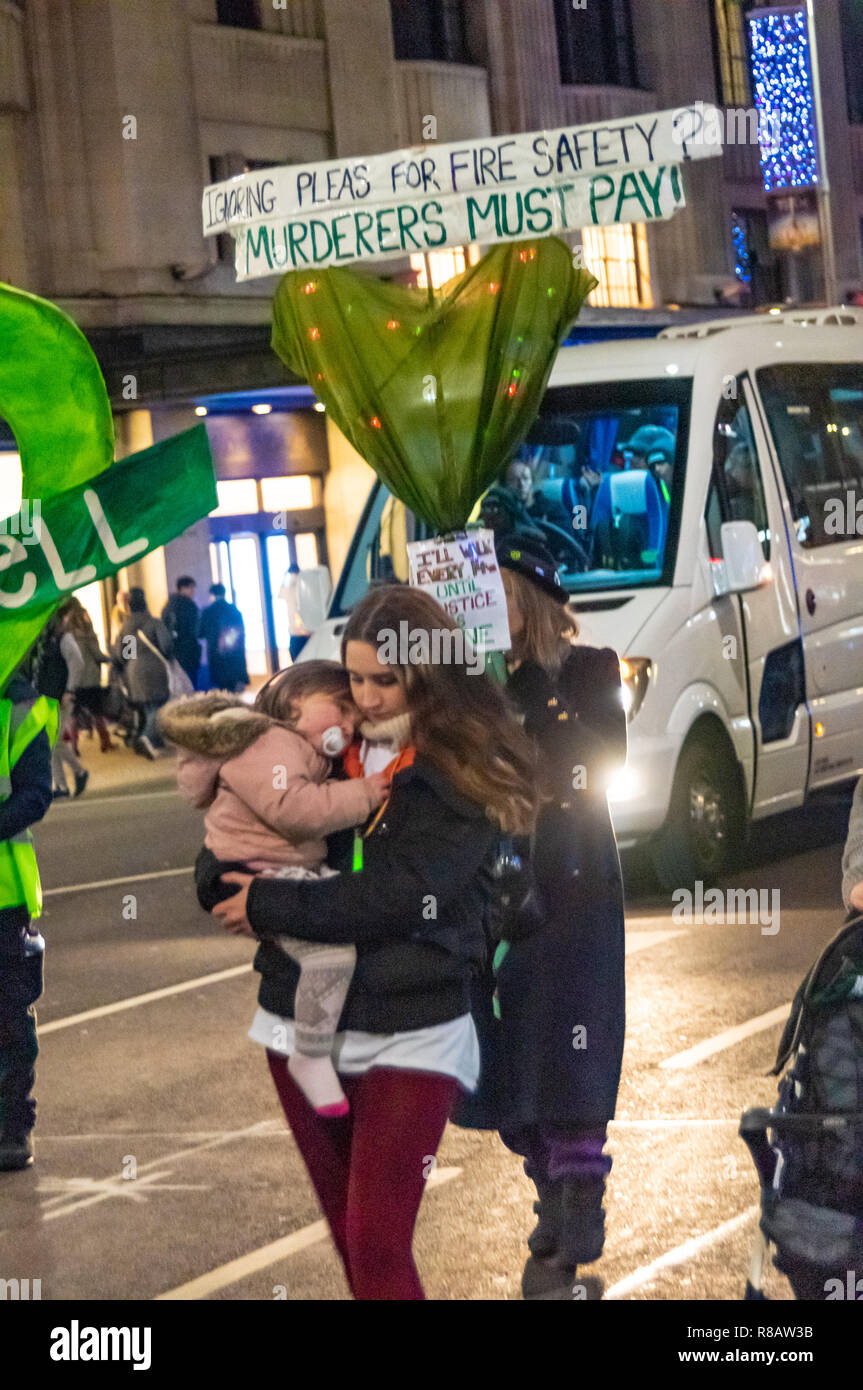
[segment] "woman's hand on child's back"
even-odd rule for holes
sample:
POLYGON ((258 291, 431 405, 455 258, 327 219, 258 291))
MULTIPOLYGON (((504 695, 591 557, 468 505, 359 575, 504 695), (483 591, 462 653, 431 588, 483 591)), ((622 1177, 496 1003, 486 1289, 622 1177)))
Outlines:
POLYGON ((390 793, 390 781, 383 772, 378 773, 370 774, 364 779, 370 787, 373 793, 376 805, 380 805, 390 793))

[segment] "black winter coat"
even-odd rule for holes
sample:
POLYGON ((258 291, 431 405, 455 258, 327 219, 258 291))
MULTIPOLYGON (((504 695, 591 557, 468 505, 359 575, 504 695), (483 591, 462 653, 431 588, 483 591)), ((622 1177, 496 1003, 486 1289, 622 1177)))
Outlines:
POLYGON ((496 1025, 487 999, 479 998, 474 1011, 484 1052, 480 1090, 455 1117, 462 1123, 497 1128, 542 1124, 601 1125, 613 1118, 621 1068, 625 1024, 624 913, 619 860, 605 790, 626 757, 626 719, 621 701, 618 657, 612 650, 575 646, 555 679, 534 664, 524 664, 509 677, 508 692, 524 715, 524 728, 539 744, 544 765, 543 790, 551 796, 540 812, 532 850, 533 899, 524 935, 513 941, 497 976, 501 1021, 496 1025))
POLYGON ((479 807, 463 798, 430 764, 420 757, 393 778, 391 798, 384 814, 363 843, 363 870, 353 873, 349 859, 340 875, 318 882, 256 877, 248 895, 248 920, 262 941, 254 963, 262 978, 258 999, 263 1009, 291 1018, 299 968, 270 938, 282 933, 304 940, 357 945, 357 964, 338 1027, 383 1034, 424 1028, 455 1019, 470 1010, 472 978, 487 961, 497 831, 479 807))

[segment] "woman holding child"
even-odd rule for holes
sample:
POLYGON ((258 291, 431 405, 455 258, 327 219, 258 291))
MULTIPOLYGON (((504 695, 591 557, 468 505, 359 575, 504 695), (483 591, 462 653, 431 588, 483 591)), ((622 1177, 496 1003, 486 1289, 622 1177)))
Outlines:
MULTIPOLYGON (((331 1229, 353 1294, 357 1299, 423 1299, 410 1247, 428 1171, 459 1089, 469 1092, 478 1084, 479 1050, 471 1009, 471 983, 486 961, 498 836, 530 833, 538 799, 533 748, 508 711, 500 689, 462 664, 392 665, 380 660, 381 636, 405 623, 428 634, 454 625, 428 595, 399 585, 371 591, 352 612, 342 638, 342 690, 290 689, 303 665, 280 674, 262 695, 285 738, 306 741, 309 751, 293 749, 306 771, 264 820, 294 844, 299 831, 287 832, 292 804, 301 782, 315 811, 304 830, 319 842, 298 862, 272 864, 272 847, 245 860, 235 836, 208 838, 198 869, 199 896, 231 930, 259 937, 260 1007, 250 1035, 264 1044, 277 1091, 331 1229), (363 742, 349 746, 344 760, 350 782, 325 781, 312 758, 338 751, 332 710, 308 708, 315 693, 335 701, 348 733, 356 719, 363 742), (315 1029, 344 1100, 321 1104, 317 1083, 293 1057, 315 1045, 315 1029), (320 836, 364 820, 374 814, 347 846, 330 843, 330 873, 320 864, 320 836), (313 1001, 300 1028, 301 997, 310 991, 313 1001), (357 806, 360 786, 368 800, 357 806), (246 871, 266 866, 255 878, 246 871)), ((258 764, 258 785, 274 786, 272 748, 258 764)), ((234 776, 229 762, 219 775, 229 783, 234 776)))

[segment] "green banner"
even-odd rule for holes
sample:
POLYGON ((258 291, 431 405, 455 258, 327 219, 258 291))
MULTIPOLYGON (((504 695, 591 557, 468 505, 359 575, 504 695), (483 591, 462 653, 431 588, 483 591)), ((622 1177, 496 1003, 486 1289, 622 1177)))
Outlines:
POLYGON ((52 496, 29 498, 19 513, 0 522, 0 692, 30 648, 53 610, 75 589, 114 572, 173 539, 218 505, 212 461, 204 424, 117 462, 94 478, 52 496))

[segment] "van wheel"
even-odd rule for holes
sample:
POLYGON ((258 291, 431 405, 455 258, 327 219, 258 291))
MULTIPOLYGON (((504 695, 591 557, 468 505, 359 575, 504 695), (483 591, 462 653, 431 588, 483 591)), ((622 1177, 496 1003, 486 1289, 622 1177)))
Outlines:
POLYGON ((683 748, 676 771, 668 814, 664 825, 651 844, 651 858, 662 887, 667 891, 690 886, 699 879, 706 885, 714 882, 731 864, 742 843, 745 824, 745 817, 733 750, 727 741, 716 738, 697 737, 683 748))

